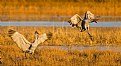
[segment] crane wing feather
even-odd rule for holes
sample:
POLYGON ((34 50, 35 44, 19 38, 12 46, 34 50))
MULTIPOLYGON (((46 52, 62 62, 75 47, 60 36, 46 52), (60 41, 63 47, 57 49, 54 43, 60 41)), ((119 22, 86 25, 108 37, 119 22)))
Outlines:
POLYGON ((31 44, 23 35, 18 32, 17 32, 13 30, 9 30, 8 33, 9 35, 17 45, 21 50, 26 51, 29 47, 31 44))
POLYGON ((48 32, 50 33, 46 33, 41 35, 36 35, 35 37, 35 41, 32 43, 29 42, 23 35, 16 31, 10 29, 8 32, 8 35, 12 38, 15 43, 16 41, 17 46, 22 50, 29 53, 34 53, 35 50, 40 43, 42 43, 48 39, 50 39, 52 37, 52 33, 48 32))
POLYGON ((71 23, 69 24, 73 26, 72 27, 76 26, 77 28, 80 27, 81 23, 83 19, 77 14, 75 14, 75 15, 71 17, 71 19, 67 22, 71 23))

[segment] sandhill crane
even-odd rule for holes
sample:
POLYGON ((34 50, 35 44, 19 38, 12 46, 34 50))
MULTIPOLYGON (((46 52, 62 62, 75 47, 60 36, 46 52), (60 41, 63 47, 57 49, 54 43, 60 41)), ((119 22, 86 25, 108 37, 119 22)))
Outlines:
POLYGON ((39 34, 36 30, 35 33, 35 37, 34 35, 35 39, 33 43, 32 43, 28 41, 27 40, 23 35, 16 31, 11 29, 9 29, 8 32, 9 38, 10 36, 13 40, 21 50, 25 52, 25 56, 26 58, 26 53, 29 53, 31 57, 33 53, 34 55, 34 52, 37 47, 40 43, 42 43, 47 40, 51 38, 52 37, 52 33, 48 32, 50 33, 45 33, 41 35, 39 35, 39 34))
POLYGON ((83 20, 78 14, 76 14, 73 16, 71 18, 68 22, 70 23, 70 26, 71 24, 73 28, 75 26, 80 29, 81 32, 86 31, 87 31, 88 34, 91 40, 93 40, 92 36, 91 35, 88 30, 89 30, 89 23, 93 23, 93 22, 97 23, 98 18, 93 16, 95 15, 93 14, 89 11, 87 11, 86 10, 85 15, 83 20))

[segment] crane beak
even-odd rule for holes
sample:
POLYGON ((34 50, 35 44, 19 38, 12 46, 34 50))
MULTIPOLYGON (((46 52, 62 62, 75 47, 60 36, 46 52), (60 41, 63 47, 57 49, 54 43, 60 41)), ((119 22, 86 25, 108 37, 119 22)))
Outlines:
POLYGON ((72 21, 70 20, 67 22, 70 23, 72 21))
POLYGON ((97 21, 94 22, 97 23, 97 21))
POLYGON ((90 22, 95 22, 96 24, 99 19, 94 19, 90 22))
POLYGON ((97 18, 92 20, 96 23, 98 23, 96 22, 100 19, 97 18))

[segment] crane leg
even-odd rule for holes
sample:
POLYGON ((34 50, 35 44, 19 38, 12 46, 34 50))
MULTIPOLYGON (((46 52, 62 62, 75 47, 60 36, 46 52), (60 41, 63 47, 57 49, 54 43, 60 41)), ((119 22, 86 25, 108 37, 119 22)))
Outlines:
POLYGON ((30 57, 28 58, 32 59, 33 58, 32 53, 30 53, 30 57))
POLYGON ((89 36, 92 41, 94 40, 92 35, 90 34, 88 30, 87 31, 87 32, 89 36))
POLYGON ((25 51, 25 59, 27 59, 27 55, 25 51))

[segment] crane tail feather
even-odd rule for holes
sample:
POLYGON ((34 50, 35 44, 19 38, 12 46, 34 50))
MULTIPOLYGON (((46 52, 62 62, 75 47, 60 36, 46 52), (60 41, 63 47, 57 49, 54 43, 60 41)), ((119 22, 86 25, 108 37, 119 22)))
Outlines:
POLYGON ((53 33, 49 32, 47 33, 46 34, 48 39, 51 39, 52 35, 52 34, 53 33))
POLYGON ((9 29, 8 32, 8 36, 10 37, 17 31, 10 29, 9 29))

